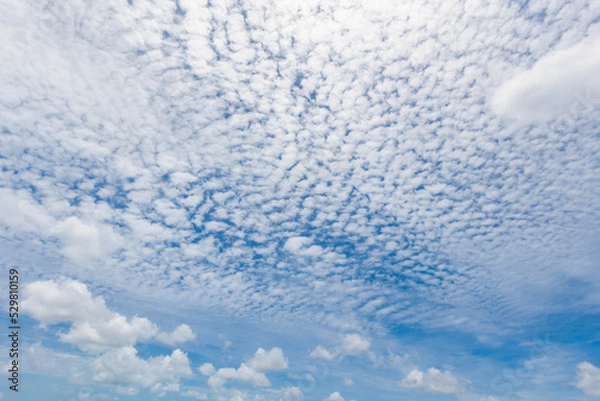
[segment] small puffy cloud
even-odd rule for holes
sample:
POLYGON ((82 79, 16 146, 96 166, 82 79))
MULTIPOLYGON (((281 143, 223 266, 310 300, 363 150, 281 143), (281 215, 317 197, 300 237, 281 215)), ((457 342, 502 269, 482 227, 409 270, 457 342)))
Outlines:
POLYGON ((322 400, 325 401, 344 401, 344 399, 339 392, 334 392, 324 399, 322 400))
POLYGON ((314 359, 333 360, 336 357, 337 353, 332 353, 323 347, 319 345, 309 354, 309 358, 310 357, 314 359))
POLYGON ((211 363, 205 363, 199 367, 198 370, 200 373, 206 376, 210 376, 214 374, 217 371, 211 363))
POLYGON ((179 382, 181 378, 191 375, 190 363, 186 354, 177 348, 170 356, 156 356, 145 360, 138 357, 137 352, 133 347, 123 347, 116 350, 112 350, 97 358, 93 364, 94 375, 93 380, 99 383, 116 385, 119 392, 126 394, 137 394, 143 388, 162 396, 168 391, 179 391, 179 382))
POLYGON ((274 370, 282 370, 288 368, 288 361, 285 357, 281 348, 276 347, 267 352, 263 348, 259 348, 256 352, 254 356, 248 361, 248 366, 254 369, 259 371, 274 370))
POLYGON ((251 359, 245 363, 242 363, 239 368, 221 368, 216 371, 212 364, 208 363, 203 364, 198 370, 205 376, 209 376, 208 383, 212 388, 220 388, 229 380, 235 380, 251 384, 256 387, 267 387, 271 385, 263 371, 274 370, 282 370, 288 368, 288 361, 285 357, 281 348, 276 347, 268 351, 260 347, 251 359))
POLYGON ((459 393, 462 391, 457 378, 448 371, 441 371, 435 368, 430 368, 425 372, 416 369, 412 371, 403 379, 399 383, 400 387, 411 389, 417 389, 432 392, 437 392, 447 394, 454 394, 459 393))
POLYGON ((345 355, 355 355, 359 354, 368 350, 370 346, 370 340, 367 338, 356 333, 345 336, 344 340, 340 349, 341 353, 345 355))
POLYGON ((296 252, 300 250, 303 246, 312 242, 310 238, 298 236, 299 237, 292 237, 287 240, 283 248, 291 252, 296 252))
POLYGON ((208 378, 208 383, 211 387, 216 388, 222 387, 228 380, 235 380, 251 384, 256 387, 269 387, 271 384, 265 375, 265 374, 254 369, 243 363, 242 363, 238 369, 232 368, 223 368, 219 369, 212 375, 208 378))
POLYGON ((195 339, 195 335, 190 327, 186 324, 182 324, 176 328, 172 333, 166 333, 162 332, 157 335, 156 339, 168 345, 174 345, 186 342, 195 339))
POLYGON ((560 113, 566 113, 572 105, 590 109, 595 106, 596 101, 600 101, 600 82, 597 78, 600 74, 600 54, 597 50, 600 46, 600 37, 589 37, 577 44, 568 48, 553 51, 540 59, 529 69, 521 72, 505 82, 496 90, 491 99, 491 106, 497 114, 510 116, 525 120, 545 120, 553 117, 560 113))
POLYGON ((346 386, 352 386, 354 383, 352 379, 348 378, 344 378, 343 381, 346 386))
POLYGON ((577 373, 577 381, 573 384, 587 395, 596 397, 600 397, 600 368, 593 365, 588 362, 583 362, 577 365, 578 372, 577 373))
POLYGON ((358 355, 369 350, 370 344, 371 344, 368 338, 357 333, 353 333, 345 336, 340 346, 333 352, 331 352, 319 345, 308 355, 314 359, 332 360, 338 357, 343 357, 347 356, 358 355))

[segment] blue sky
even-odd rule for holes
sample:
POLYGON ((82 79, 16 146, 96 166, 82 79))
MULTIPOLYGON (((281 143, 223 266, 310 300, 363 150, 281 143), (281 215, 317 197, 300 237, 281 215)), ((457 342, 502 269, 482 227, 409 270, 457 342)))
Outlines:
MULTIPOLYGON (((9 0, 0 18, 0 165, 0 260, 5 268, 18 267, 21 281, 21 392, 0 388, 1 400, 113 400, 306 401, 427 400, 492 401, 591 400, 600 398, 600 23, 600 2, 517 1, 501 3, 478 0, 437 2, 417 1, 160 1, 46 2, 9 0)), ((11 363, 3 351, 2 367, 11 363)))

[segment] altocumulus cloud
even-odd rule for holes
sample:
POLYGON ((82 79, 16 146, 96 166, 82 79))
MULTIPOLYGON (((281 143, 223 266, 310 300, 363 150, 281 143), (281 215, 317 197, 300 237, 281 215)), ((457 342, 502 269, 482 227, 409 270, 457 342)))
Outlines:
MULTIPOLYGON (((482 1, 270 1, 166 1, 38 2, 26 0, 6 0, 1 23, 0 62, 0 258, 4 262, 25 261, 30 277, 50 278, 60 274, 77 279, 37 283, 27 295, 32 314, 41 324, 69 326, 58 338, 93 355, 124 359, 127 369, 152 372, 162 363, 184 367, 183 357, 170 351, 150 362, 133 351, 142 342, 180 343, 196 337, 188 326, 161 331, 157 323, 141 316, 123 316, 89 293, 83 282, 148 301, 146 308, 172 303, 191 318, 210 310, 278 323, 294 322, 309 331, 327 328, 373 336, 392 327, 414 327, 465 332, 487 345, 514 340, 538 321, 557 328, 550 316, 595 313, 600 305, 600 277, 593 249, 598 249, 600 208, 598 120, 598 3, 594 0, 506 2, 482 1), (523 128, 508 124, 504 116, 525 120, 523 128)), ((271 392, 265 367, 282 367, 282 358, 267 347, 260 359, 223 369, 203 369, 214 382, 245 381, 271 392)), ((352 337, 316 347, 310 358, 348 362, 380 346, 375 340, 352 337)), ((449 372, 417 370, 409 382, 417 396, 437 379, 454 388, 449 372)), ((177 379, 147 374, 157 380, 119 388, 176 389, 177 379)), ((232 389, 218 394, 228 399, 249 397, 232 389)), ((96 376, 110 384, 114 381, 100 364, 96 376)), ((33 347, 38 356, 68 359, 33 347)), ((424 366, 458 366, 431 360, 424 366)), ((584 366, 581 375, 593 377, 593 369, 584 366)))

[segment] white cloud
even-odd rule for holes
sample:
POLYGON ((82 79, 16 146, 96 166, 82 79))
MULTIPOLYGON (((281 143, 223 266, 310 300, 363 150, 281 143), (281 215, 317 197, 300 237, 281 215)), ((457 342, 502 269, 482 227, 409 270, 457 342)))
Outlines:
POLYGON ((238 369, 232 368, 220 368, 208 378, 208 383, 211 387, 216 388, 222 387, 228 380, 235 380, 251 384, 256 387, 269 387, 271 384, 263 372, 260 372, 242 363, 238 369))
MULTIPOLYGON (((9 0, 0 18, 4 41, 0 42, 1 187, 6 189, 1 204, 2 257, 28 266, 30 278, 72 271, 85 282, 147 300, 145 308, 200 305, 229 315, 357 329, 373 321, 441 329, 449 326, 496 339, 529 324, 533 315, 560 310, 579 314, 582 299, 592 308, 600 305, 598 272, 585 249, 597 249, 599 212, 597 113, 584 111, 575 125, 530 128, 527 134, 504 127, 483 103, 496 77, 529 65, 544 94, 558 92, 571 82, 560 70, 556 86, 548 82, 540 67, 561 40, 573 44, 596 29, 597 7, 589 0, 568 2, 491 2, 370 1, 353 4, 274 2, 179 2, 186 14, 176 9, 176 2, 96 2, 85 10, 75 3, 49 2, 42 8, 33 2, 9 0), (111 232, 123 236, 120 249, 106 264, 95 261, 111 232), (74 267, 56 255, 87 258, 86 269, 74 267), (569 299, 575 274, 583 294, 569 299), (564 302, 556 302, 550 294, 565 294, 564 302)), ((508 115, 532 109, 534 115, 553 100, 550 95, 536 106, 529 100, 504 103, 508 115)), ((80 335, 91 337, 103 331, 92 322, 80 328, 80 335)), ((342 350, 336 345, 319 354, 326 359, 342 350)), ((518 86, 502 96, 522 99, 518 86)))
POLYGON ((133 347, 123 347, 118 349, 109 351, 96 359, 93 365, 94 372, 93 381, 100 383, 115 385, 120 392, 127 394, 135 394, 143 388, 162 396, 168 391, 179 391, 180 385, 180 379, 191 375, 190 363, 186 354, 177 348, 170 356, 155 356, 145 360, 138 357, 137 352, 133 347))
POLYGON ((322 400, 325 401, 344 401, 344 399, 339 392, 334 392, 324 399, 322 400))
POLYGON ((340 351, 345 355, 355 355, 359 354, 368 350, 370 346, 370 340, 359 334, 355 333, 346 335, 340 348, 340 351))
POLYGON ((216 371, 215 367, 210 363, 203 363, 198 369, 198 371, 202 374, 206 376, 210 376, 214 374, 216 371))
POLYGON ((290 251, 292 252, 296 252, 306 245, 312 242, 310 238, 296 236, 298 237, 292 237, 287 240, 284 246, 285 249, 290 251))
POLYGON ((122 239, 110 226, 99 222, 85 221, 75 216, 71 216, 62 220, 55 218, 49 210, 35 201, 24 191, 12 191, 3 187, 0 191, 0 224, 5 224, 16 232, 32 232, 42 237, 54 237, 60 239, 63 245, 59 252, 79 263, 85 262, 93 258, 99 258, 111 253, 120 247, 122 239))
POLYGON ((462 390, 459 384, 459 380, 448 371, 441 371, 435 368, 429 368, 425 373, 417 369, 412 371, 403 379, 399 383, 400 387, 411 389, 417 389, 432 392, 437 392, 447 394, 454 394, 462 392, 462 390))
POLYGON ((191 328, 187 324, 182 324, 176 328, 172 333, 166 333, 162 332, 156 335, 156 339, 168 345, 174 345, 192 340, 196 337, 191 328))
POLYGON ((367 351, 371 344, 368 338, 357 333, 353 333, 351 334, 347 334, 344 338, 341 345, 333 352, 331 352, 319 345, 309 354, 309 357, 316 359, 332 360, 338 357, 355 356, 367 351))
POLYGON ((344 378, 343 381, 346 386, 352 386, 354 383, 352 379, 348 378, 344 378))
POLYGON ((158 325, 145 318, 141 318, 136 316, 128 320, 126 317, 115 313, 110 319, 102 320, 95 320, 89 319, 85 321, 75 321, 68 332, 59 334, 62 341, 73 344, 84 350, 96 352, 129 345, 133 345, 138 342, 150 340, 158 331, 158 325))
POLYGON ((335 358, 337 354, 329 352, 328 350, 323 347, 319 345, 309 354, 309 357, 316 359, 331 360, 335 359, 335 358))
POLYGON ((263 348, 259 348, 256 352, 254 356, 247 362, 250 367, 254 369, 259 371, 272 370, 282 370, 287 369, 288 365, 288 361, 285 357, 281 348, 276 347, 267 352, 263 348))
POLYGON ((100 352, 115 348, 133 345, 141 341, 147 341, 154 338, 170 345, 192 340, 195 336, 190 327, 184 324, 179 326, 171 333, 160 333, 157 325, 146 318, 135 316, 129 319, 118 313, 108 310, 102 297, 94 297, 83 283, 68 279, 38 281, 27 284, 23 291, 23 304, 28 314, 38 321, 44 326, 50 324, 64 322, 72 323, 68 332, 59 334, 60 340, 77 346, 85 351, 100 352))
POLYGON ((121 239, 110 226, 86 223, 77 217, 72 216, 59 223, 49 231, 61 238, 64 244, 62 251, 66 256, 78 262, 84 262, 92 258, 98 258, 104 255, 109 254, 115 250, 120 246, 121 239))
POLYGON ((214 366, 210 363, 205 363, 199 367, 199 371, 205 376, 209 376, 208 383, 213 388, 220 388, 229 380, 235 380, 245 382, 251 384, 256 387, 269 387, 271 384, 263 371, 288 369, 288 361, 280 347, 275 347, 268 351, 262 348, 258 349, 250 360, 241 364, 239 368, 222 368, 215 370, 214 366))
POLYGON ((597 78, 600 74, 600 55, 597 50, 600 46, 600 36, 586 38, 580 42, 568 48, 563 48, 552 51, 537 61, 531 68, 521 72, 505 82, 497 89, 491 99, 491 105, 497 113, 527 120, 545 120, 569 112, 571 106, 593 109, 600 105, 600 83, 597 78))
POLYGON ((590 396, 596 397, 600 397, 600 368, 597 367, 588 362, 583 362, 577 365, 578 372, 577 373, 577 379, 574 385, 581 390, 586 394, 590 396))
POLYGON ((99 320, 106 320, 111 318, 115 315, 107 309, 103 297, 93 297, 85 284, 74 280, 66 279, 59 280, 38 281, 27 284, 23 290, 23 306, 29 315, 44 325, 62 322, 75 321, 84 321, 88 319, 99 320))

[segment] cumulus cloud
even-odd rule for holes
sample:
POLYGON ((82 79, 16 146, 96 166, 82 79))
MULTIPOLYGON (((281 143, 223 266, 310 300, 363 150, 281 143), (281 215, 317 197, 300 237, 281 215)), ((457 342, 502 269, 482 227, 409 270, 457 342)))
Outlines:
POLYGON ((156 335, 156 339, 168 345, 174 345, 186 342, 195 339, 195 335, 190 327, 186 324, 182 324, 176 328, 172 333, 166 333, 162 332, 156 335))
POLYGON ((220 368, 209 377, 208 384, 212 387, 221 387, 229 380, 235 380, 251 384, 256 387, 269 387, 271 384, 264 373, 256 370, 242 363, 239 368, 220 368))
POLYGON ((583 362, 577 365, 577 379, 574 385, 581 390, 586 394, 590 396, 596 397, 600 397, 600 368, 597 367, 588 362, 583 362))
POLYGON ((448 371, 441 371, 433 367, 424 372, 417 369, 412 371, 404 378, 399 382, 399 386, 408 389, 417 389, 432 392, 437 392, 447 394, 456 394, 462 392, 459 380, 448 371))
MULTIPOLYGON (((135 316, 129 319, 118 313, 108 310, 103 297, 94 297, 83 283, 69 279, 38 281, 27 284, 23 291, 23 304, 27 313, 43 325, 65 322, 72 324, 68 332, 59 334, 60 340, 75 345, 84 350, 94 352, 99 352, 136 344, 137 342, 151 340, 159 331, 158 326, 146 318, 135 316)), ((163 333, 159 335, 158 340, 172 344, 192 339, 194 335, 188 325, 181 325, 173 333, 167 334, 163 333)))
POLYGON ((275 347, 268 351, 260 347, 251 359, 246 362, 241 364, 239 368, 220 368, 217 371, 211 363, 205 363, 199 367, 199 371, 205 376, 209 376, 208 383, 212 388, 220 388, 229 380, 235 380, 251 384, 256 387, 270 387, 271 383, 263 372, 273 370, 283 370, 288 368, 288 361, 280 347, 275 347))
POLYGON ((370 339, 357 333, 353 333, 345 336, 340 346, 335 349, 332 353, 322 346, 317 346, 308 356, 314 359, 332 360, 338 357, 344 358, 342 357, 358 355, 369 350, 371 344, 370 339))
POLYGON ((177 348, 170 356, 155 356, 145 360, 138 357, 137 352, 133 347, 123 347, 118 349, 109 351, 96 359, 93 365, 94 372, 93 381, 100 383, 115 385, 119 392, 126 394, 136 394, 142 388, 147 389, 160 396, 169 391, 179 391, 180 387, 179 380, 192 374, 187 355, 177 348))
POLYGON ((288 361, 285 357, 281 348, 276 347, 267 352, 263 348, 259 348, 254 355, 248 362, 248 366, 254 369, 259 371, 274 370, 282 370, 287 369, 288 365, 288 361))
POLYGON ((345 355, 355 355, 359 354, 368 350, 371 344, 369 339, 359 334, 355 333, 353 334, 346 335, 340 348, 340 352, 345 355))
POLYGON ((337 353, 333 353, 328 351, 328 350, 323 347, 319 345, 309 354, 310 357, 314 359, 333 360, 337 355, 337 353))
POLYGON ((597 78, 600 74, 600 55, 597 50, 600 46, 600 35, 585 38, 578 43, 570 47, 553 50, 541 58, 530 68, 517 74, 505 82, 496 90, 491 99, 491 104, 496 113, 526 120, 546 120, 569 112, 570 107, 575 107, 593 109, 600 105, 600 83, 597 78))
POLYGON ((216 371, 215 367, 210 363, 203 363, 198 369, 198 371, 202 374, 206 376, 210 376, 213 375, 216 371))
POLYGON ((324 401, 344 401, 344 399, 339 392, 333 392, 327 397, 322 400, 324 401))

